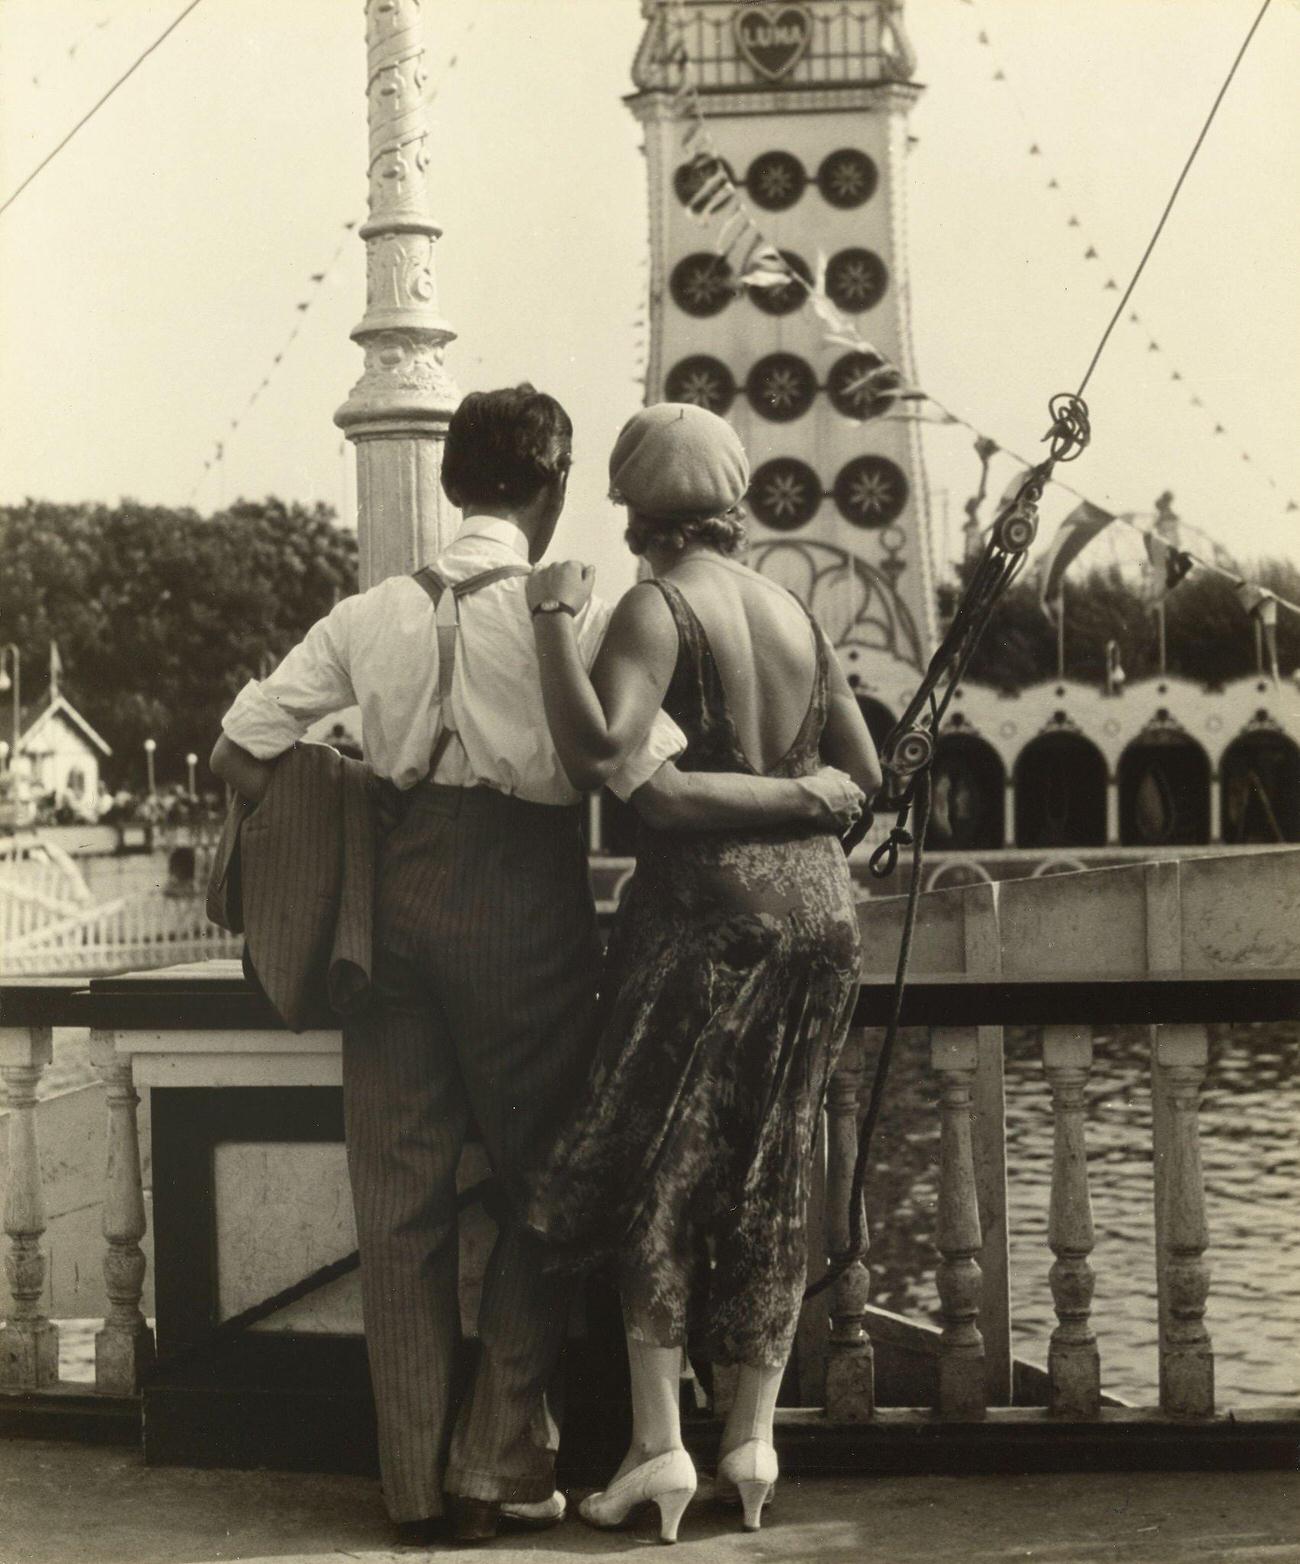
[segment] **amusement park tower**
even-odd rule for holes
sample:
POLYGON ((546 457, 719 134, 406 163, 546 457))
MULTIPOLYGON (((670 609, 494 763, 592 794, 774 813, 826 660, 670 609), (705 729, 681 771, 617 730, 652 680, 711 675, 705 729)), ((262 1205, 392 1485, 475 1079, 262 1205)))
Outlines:
POLYGON ((753 466, 749 563, 794 590, 828 630, 864 703, 899 710, 933 647, 934 616, 926 489, 918 431, 874 370, 882 357, 913 385, 904 207, 908 112, 919 95, 899 0, 831 0, 762 4, 749 0, 641 0, 647 26, 632 71, 637 90, 627 101, 644 128, 650 207, 650 342, 646 400, 695 401, 730 419, 747 446, 753 466), (846 338, 812 307, 803 286, 747 285, 760 235, 779 250, 789 268, 813 280, 824 262, 824 293, 851 328, 846 338), (736 197, 719 211, 706 211, 721 161, 736 197))

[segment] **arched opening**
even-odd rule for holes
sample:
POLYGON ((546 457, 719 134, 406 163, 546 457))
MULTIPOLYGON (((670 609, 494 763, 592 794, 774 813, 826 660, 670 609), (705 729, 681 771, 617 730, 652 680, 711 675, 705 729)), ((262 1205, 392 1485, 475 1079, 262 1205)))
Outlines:
POLYGON ((928 841, 937 849, 962 850, 997 850, 1004 846, 1004 814, 1005 769, 993 746, 971 733, 946 732, 938 740, 932 778, 932 802, 928 841))
POLYGON ((1258 844, 1300 841, 1300 748, 1283 733, 1260 728, 1241 735, 1225 751, 1220 768, 1222 841, 1227 844, 1258 844))
POLYGON ((1075 732, 1055 731, 1035 737, 1020 754, 1015 767, 1015 845, 1022 848, 1087 847, 1105 845, 1107 772, 1104 757, 1094 744, 1075 732))
POLYGON ((1210 841, 1210 763, 1202 747, 1187 735, 1176 730, 1158 730, 1140 735, 1124 749, 1118 769, 1120 842, 1125 845, 1146 846, 1204 845, 1210 841))
POLYGON ((858 692, 856 698, 861 712, 870 732, 878 752, 883 752, 884 743, 897 721, 891 711, 882 703, 873 697, 858 692))

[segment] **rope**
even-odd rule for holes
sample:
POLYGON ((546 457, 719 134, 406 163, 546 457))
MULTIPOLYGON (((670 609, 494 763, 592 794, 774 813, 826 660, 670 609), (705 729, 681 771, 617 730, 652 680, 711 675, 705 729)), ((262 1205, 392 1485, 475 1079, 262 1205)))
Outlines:
POLYGON ((878 1121, 899 1025, 919 902, 919 890, 925 840, 930 814, 931 793, 929 772, 921 772, 917 785, 917 827, 914 837, 903 831, 902 838, 913 846, 912 865, 908 897, 895 975, 891 1013, 876 1063, 867 1111, 859 1131, 859 1141, 851 1183, 848 1242, 845 1251, 831 1257, 826 1275, 804 1290, 805 1302, 831 1287, 850 1267, 864 1258, 868 1248, 864 1199, 865 1180, 874 1131, 878 1121))
POLYGON ((999 513, 944 639, 932 658, 915 695, 883 745, 883 762, 898 809, 896 824, 870 858, 870 872, 884 879, 896 870, 901 848, 911 846, 912 862, 889 1021, 876 1064, 867 1110, 861 1128, 850 1189, 847 1248, 831 1258, 826 1274, 805 1290, 805 1301, 828 1289, 867 1253, 864 1192, 872 1138, 880 1114, 899 1024, 918 910, 921 879, 932 794, 930 770, 943 717, 999 601, 1023 567, 1037 528, 1037 504, 1056 464, 1077 459, 1092 438, 1087 405, 1078 397, 1062 392, 1050 400, 1051 425, 1045 437, 1049 454, 1025 475, 1016 492, 999 513), (914 832, 907 828, 913 806, 917 814, 914 832))
POLYGON ((1106 345, 1131 296, 1168 219, 1186 178, 1198 154, 1221 103, 1248 47, 1272 1, 1265 0, 1243 41, 1179 176, 1140 262, 1105 331, 1076 393, 1081 398, 1106 345))
POLYGON ((123 75, 119 77, 92 107, 72 128, 56 146, 0 205, 0 216, 69 143, 86 123, 98 112, 139 67, 165 40, 198 5, 201 0, 190 0, 184 11, 139 55, 123 75))
POLYGON ((912 845, 912 863, 889 1022, 876 1065, 867 1110, 861 1126, 849 1198, 849 1239, 846 1251, 833 1257, 825 1275, 805 1291, 805 1301, 826 1290, 866 1254, 864 1189, 872 1137, 880 1113, 900 1017, 919 902, 921 871, 931 803, 930 772, 943 715, 990 619, 994 606, 1022 568, 1036 530, 1037 505, 1056 465, 1075 460, 1091 441, 1090 415, 1082 394, 1159 238, 1221 102, 1271 1, 1265 0, 1226 77, 1131 280, 1096 349, 1076 393, 1059 393, 1050 400, 1051 425, 1045 437, 1049 455, 1026 474, 1012 500, 1000 513, 948 630, 916 693, 885 743, 884 766, 900 786, 897 823, 869 861, 872 874, 883 879, 895 871, 901 846, 912 845), (910 834, 906 823, 914 798, 917 804, 917 830, 910 834), (928 722, 917 721, 928 706, 928 722), (941 698, 935 694, 947 680, 941 698))

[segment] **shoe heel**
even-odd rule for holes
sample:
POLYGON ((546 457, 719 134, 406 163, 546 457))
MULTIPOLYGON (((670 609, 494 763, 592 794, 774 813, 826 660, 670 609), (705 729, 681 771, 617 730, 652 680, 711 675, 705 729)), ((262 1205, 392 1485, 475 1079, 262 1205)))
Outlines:
POLYGON ((655 1495, 654 1500, 658 1507, 661 1521, 660 1540, 665 1543, 676 1543, 679 1523, 682 1515, 693 1496, 695 1490, 685 1488, 655 1495))
POLYGON ((761 1512, 771 1493, 772 1484, 762 1479, 740 1480, 736 1485, 739 1492, 743 1511, 744 1528, 748 1531, 758 1531, 761 1526, 761 1512))

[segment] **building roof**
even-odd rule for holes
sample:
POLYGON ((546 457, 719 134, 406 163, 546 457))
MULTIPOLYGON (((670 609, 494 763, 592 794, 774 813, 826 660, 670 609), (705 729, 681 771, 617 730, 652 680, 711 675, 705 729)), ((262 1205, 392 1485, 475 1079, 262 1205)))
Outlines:
MULTIPOLYGON (((113 753, 111 747, 72 705, 65 695, 60 692, 52 697, 47 694, 35 702, 22 708, 19 715, 19 734, 18 753, 30 750, 33 740, 49 722, 61 718, 91 746, 107 757, 113 753)), ((12 703, 0 699, 0 737, 14 748, 12 703)))

